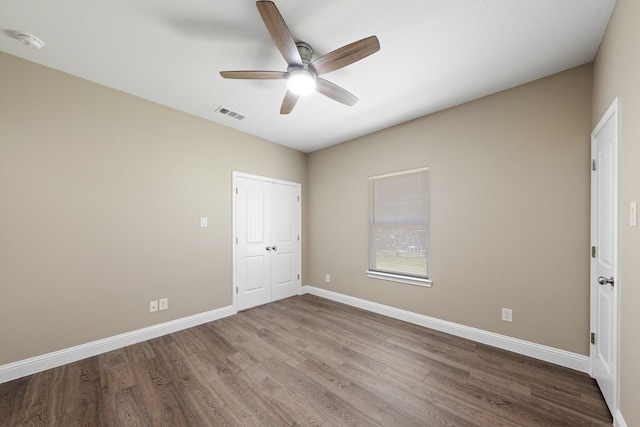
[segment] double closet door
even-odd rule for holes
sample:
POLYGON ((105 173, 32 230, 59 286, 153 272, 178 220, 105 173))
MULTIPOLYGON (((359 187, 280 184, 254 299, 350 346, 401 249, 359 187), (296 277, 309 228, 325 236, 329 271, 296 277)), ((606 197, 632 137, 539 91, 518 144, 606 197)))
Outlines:
POLYGON ((301 260, 301 219, 300 184, 292 183, 244 174, 234 173, 234 241, 235 245, 234 258, 234 289, 237 311, 296 295, 300 291, 301 260))

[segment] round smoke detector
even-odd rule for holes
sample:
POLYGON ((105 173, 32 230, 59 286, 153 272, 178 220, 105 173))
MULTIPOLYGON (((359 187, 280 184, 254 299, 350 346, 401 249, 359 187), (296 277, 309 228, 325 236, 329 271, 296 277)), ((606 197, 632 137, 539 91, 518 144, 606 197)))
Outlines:
POLYGON ((44 42, 36 37, 34 36, 22 33, 17 33, 16 36, 18 40, 26 46, 30 46, 35 48, 38 49, 42 48, 44 46, 44 42))

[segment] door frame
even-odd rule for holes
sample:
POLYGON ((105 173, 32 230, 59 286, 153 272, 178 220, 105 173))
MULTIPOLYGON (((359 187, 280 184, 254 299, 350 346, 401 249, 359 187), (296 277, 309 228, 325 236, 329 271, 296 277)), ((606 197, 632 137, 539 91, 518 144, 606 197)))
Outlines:
MULTIPOLYGON (((237 305, 237 294, 236 290, 237 284, 236 270, 237 266, 237 228, 236 230, 237 211, 236 202, 237 204, 236 191, 238 178, 253 179, 259 181, 272 183, 297 187, 301 191, 301 184, 299 183, 272 178, 236 171, 232 171, 232 187, 231 191, 232 201, 232 286, 232 302, 234 314, 238 312, 237 305)), ((298 221, 300 240, 300 250, 298 262, 299 264, 300 275, 302 278, 302 219, 301 210, 302 202, 300 202, 300 209, 298 213, 298 221)), ((297 295, 301 294, 301 280, 299 280, 297 287, 297 295)))
MULTIPOLYGON (((614 162, 615 168, 615 179, 613 199, 617 208, 615 218, 613 218, 615 231, 615 259, 613 267, 613 275, 615 282, 612 294, 614 300, 613 305, 615 312, 612 318, 613 324, 613 346, 615 353, 613 358, 614 364, 612 405, 609 409, 614 417, 619 408, 620 362, 619 338, 620 332, 620 288, 622 280, 620 278, 620 239, 621 213, 619 180, 620 170, 619 164, 620 134, 620 121, 619 98, 616 98, 597 124, 591 135, 591 159, 594 159, 595 151, 595 142, 597 137, 607 123, 612 119, 614 120, 614 138, 615 158, 614 162)), ((594 258, 590 256, 590 332, 596 331, 596 324, 597 302, 596 296, 597 288, 597 275, 594 258)), ((596 222, 595 218, 597 207, 595 200, 595 188, 593 174, 591 180, 591 199, 590 240, 594 246, 596 222)), ((590 375, 594 377, 594 367, 596 355, 595 346, 590 344, 590 375)))

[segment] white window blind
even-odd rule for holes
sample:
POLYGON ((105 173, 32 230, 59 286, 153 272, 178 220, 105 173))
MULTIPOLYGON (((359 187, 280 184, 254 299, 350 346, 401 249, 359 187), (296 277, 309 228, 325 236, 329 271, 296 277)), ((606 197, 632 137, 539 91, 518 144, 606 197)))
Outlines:
POLYGON ((413 279, 429 282, 429 222, 428 218, 429 204, 428 190, 429 184, 428 167, 369 178, 370 200, 370 257, 369 274, 378 274, 383 277, 413 279))

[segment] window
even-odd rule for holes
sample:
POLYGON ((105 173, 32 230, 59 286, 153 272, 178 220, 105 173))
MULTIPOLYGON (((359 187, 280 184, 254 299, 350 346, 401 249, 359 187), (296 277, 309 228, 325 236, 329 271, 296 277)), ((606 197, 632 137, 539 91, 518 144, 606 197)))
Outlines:
POLYGON ((429 279, 428 198, 428 167, 369 178, 370 204, 369 238, 370 256, 369 269, 367 273, 370 277, 426 286, 432 285, 429 279))

